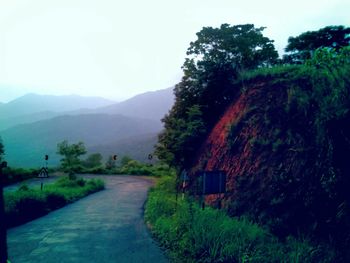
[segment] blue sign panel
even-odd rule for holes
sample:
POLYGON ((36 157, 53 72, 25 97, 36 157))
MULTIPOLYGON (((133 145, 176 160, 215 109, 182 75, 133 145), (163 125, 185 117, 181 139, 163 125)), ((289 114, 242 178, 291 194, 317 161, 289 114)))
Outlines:
POLYGON ((199 184, 200 194, 206 195, 213 194, 225 193, 226 191, 226 173, 222 171, 203 171, 199 173, 199 184))

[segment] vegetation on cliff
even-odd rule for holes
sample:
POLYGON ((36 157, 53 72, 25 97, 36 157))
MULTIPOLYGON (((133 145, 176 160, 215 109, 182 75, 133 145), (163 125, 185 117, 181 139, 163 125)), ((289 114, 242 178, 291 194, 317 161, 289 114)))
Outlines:
MULTIPOLYGON (((349 172, 346 156, 350 154, 350 93, 350 47, 349 28, 332 26, 291 38, 287 48, 289 59, 278 60, 274 55, 272 41, 262 36, 261 29, 249 28, 260 37, 251 38, 249 31, 242 30, 239 37, 226 28, 234 29, 227 25, 215 30, 203 30, 199 33, 197 42, 191 43, 188 55, 196 55, 192 61, 189 57, 184 64, 184 78, 175 88, 176 102, 169 115, 164 118, 165 130, 160 136, 157 151, 159 157, 181 170, 185 168, 190 170, 192 175, 190 185, 195 185, 195 172, 199 170, 225 170, 228 180, 224 203, 229 213, 235 216, 246 216, 258 223, 263 224, 281 238, 302 233, 320 242, 326 242, 341 251, 337 257, 338 262, 350 260, 346 252, 350 246, 350 196, 346 190, 350 187, 349 172), (257 51, 267 51, 268 56, 247 65, 241 63, 249 60, 241 49, 246 40, 247 39, 263 40, 268 45, 252 44, 249 59, 257 51), (242 52, 236 56, 232 50, 242 52), (222 33, 218 38, 217 31, 222 33)), ((215 196, 206 200, 215 200, 215 196)), ((247 27, 237 26, 242 29, 247 27)))
POLYGON ((150 190, 149 197, 146 205, 145 216, 146 220, 161 246, 167 250, 171 260, 175 262, 245 262, 267 263, 292 262, 296 263, 303 262, 333 262, 336 252, 327 246, 315 243, 305 237, 297 238, 290 236, 284 240, 280 240, 267 229, 242 217, 231 218, 222 211, 210 208, 202 210, 196 201, 189 199, 176 199, 175 186, 175 177, 165 176, 158 181, 156 186, 150 190))
MULTIPOLYGON (((227 124, 225 143, 232 146, 221 149, 219 154, 226 157, 222 160, 208 160, 204 169, 223 168, 228 171, 230 193, 228 197, 229 212, 233 215, 247 214, 256 221, 268 225, 273 232, 281 236, 303 232, 325 240, 331 238, 333 245, 345 251, 349 246, 350 225, 349 194, 347 190, 350 185, 349 176, 349 169, 346 158, 350 152, 349 136, 350 74, 350 48, 344 48, 339 51, 324 49, 317 50, 311 60, 300 66, 294 67, 283 67, 257 71, 246 75, 243 86, 244 92, 238 100, 247 99, 243 108, 245 113, 239 118, 232 118, 227 124), (235 168, 228 168, 237 164, 235 168)), ((215 147, 206 147, 206 151, 215 152, 215 147)), ((237 106, 237 100, 232 106, 237 106)))

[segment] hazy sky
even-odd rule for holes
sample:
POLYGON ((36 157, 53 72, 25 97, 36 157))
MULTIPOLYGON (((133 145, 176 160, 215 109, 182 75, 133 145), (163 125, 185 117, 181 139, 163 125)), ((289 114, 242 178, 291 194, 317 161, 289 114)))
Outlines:
POLYGON ((142 92, 166 88, 174 85, 180 80, 182 73, 181 68, 189 42, 195 40, 195 34, 204 26, 218 26, 223 23, 236 24, 253 23, 257 26, 266 26, 265 35, 275 40, 275 45, 281 54, 289 36, 295 36, 308 30, 315 30, 328 25, 350 25, 350 0, 295 0, 291 1, 275 0, 258 1, 248 0, 126 0, 0 0, 0 102, 5 102, 29 92, 60 95, 65 94, 96 95, 117 100, 121 100, 142 92))

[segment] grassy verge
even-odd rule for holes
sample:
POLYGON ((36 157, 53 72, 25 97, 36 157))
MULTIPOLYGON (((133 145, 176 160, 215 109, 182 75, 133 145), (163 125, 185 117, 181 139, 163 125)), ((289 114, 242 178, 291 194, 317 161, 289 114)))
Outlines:
POLYGON ((67 204, 71 203, 83 197, 100 190, 104 189, 104 182, 98 179, 92 179, 88 180, 80 179, 76 179, 72 180, 67 177, 62 177, 55 182, 54 184, 48 185, 42 190, 34 188, 34 189, 29 188, 25 185, 21 186, 16 192, 5 193, 5 203, 6 223, 7 227, 12 227, 29 221, 44 215, 67 204))
POLYGON ((8 167, 3 169, 3 181, 4 185, 7 185, 23 181, 28 179, 33 178, 37 176, 39 172, 37 169, 32 169, 16 168, 12 168, 8 167))
POLYGON ((107 169, 101 166, 90 168, 81 167, 81 169, 77 172, 84 174, 107 174, 114 175, 112 174, 123 175, 137 175, 152 176, 159 177, 172 171, 168 165, 164 164, 147 164, 139 162, 135 160, 131 160, 121 166, 110 169, 107 169))
POLYGON ((322 246, 314 244, 306 238, 299 238, 289 237, 282 241, 275 237, 266 229, 243 218, 230 218, 224 212, 210 208, 201 209, 196 202, 190 202, 186 197, 183 201, 180 197, 176 203, 174 189, 174 179, 170 177, 164 177, 159 180, 156 186, 150 190, 145 213, 145 218, 157 240, 169 253, 170 258, 175 262, 334 262, 334 255, 332 250, 326 250, 322 246))

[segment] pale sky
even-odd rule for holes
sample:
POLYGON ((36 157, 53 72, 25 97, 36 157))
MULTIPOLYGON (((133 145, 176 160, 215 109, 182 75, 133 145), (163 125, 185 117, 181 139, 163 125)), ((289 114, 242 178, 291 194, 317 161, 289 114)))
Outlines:
POLYGON ((275 45, 281 55, 289 36, 295 36, 309 30, 315 30, 330 25, 341 25, 350 26, 350 0, 295 0, 291 1, 275 0, 256 1, 250 0, 127 0, 0 0, 0 102, 5 102, 30 92, 55 95, 72 94, 91 96, 100 96, 116 100, 121 100, 143 92, 162 89, 175 85, 181 79, 182 73, 181 69, 189 43, 196 39, 195 33, 205 26, 219 27, 224 22, 232 25, 252 23, 257 27, 266 26, 264 34, 275 41, 275 45))

